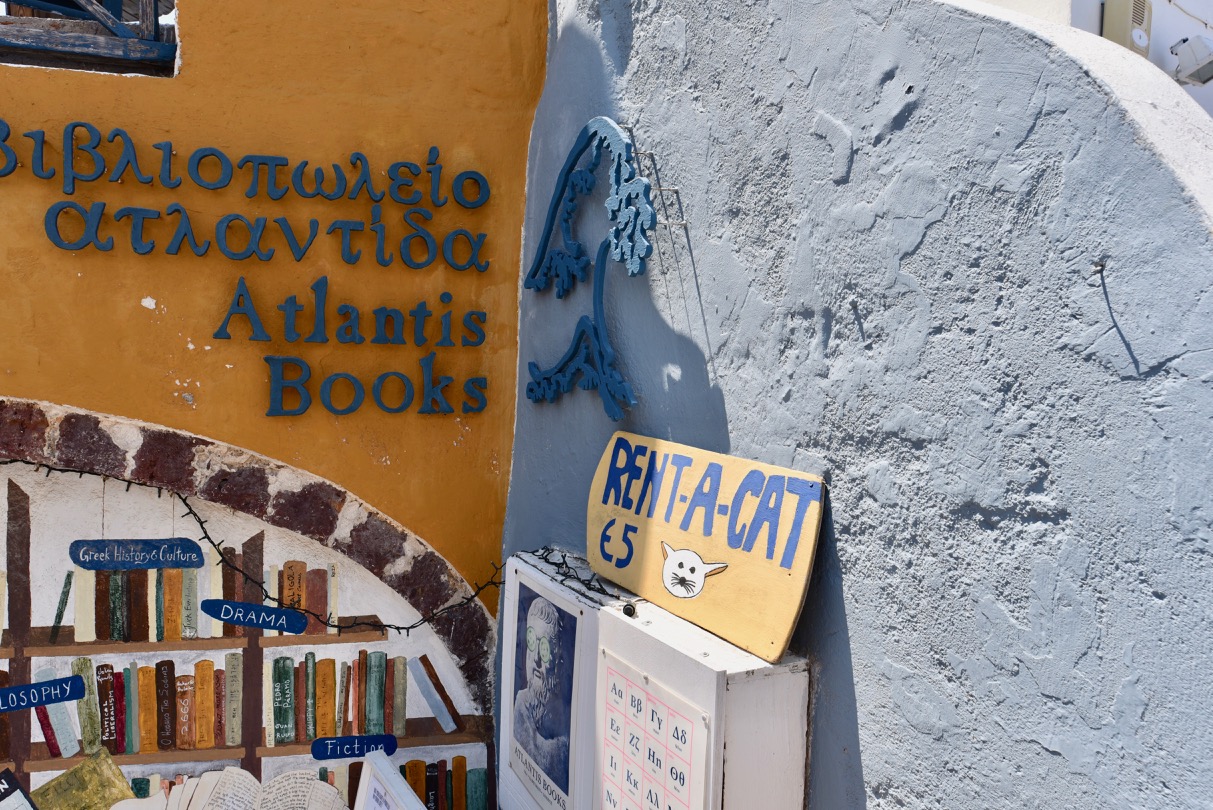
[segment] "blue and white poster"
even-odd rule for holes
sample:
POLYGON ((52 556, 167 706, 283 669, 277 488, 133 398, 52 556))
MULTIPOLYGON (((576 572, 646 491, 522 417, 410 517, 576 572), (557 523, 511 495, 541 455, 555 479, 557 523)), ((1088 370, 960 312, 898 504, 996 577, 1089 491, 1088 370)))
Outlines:
POLYGON ((510 743, 510 766, 540 806, 552 810, 569 810, 570 748, 577 618, 520 582, 519 589, 513 681, 512 736, 510 743))

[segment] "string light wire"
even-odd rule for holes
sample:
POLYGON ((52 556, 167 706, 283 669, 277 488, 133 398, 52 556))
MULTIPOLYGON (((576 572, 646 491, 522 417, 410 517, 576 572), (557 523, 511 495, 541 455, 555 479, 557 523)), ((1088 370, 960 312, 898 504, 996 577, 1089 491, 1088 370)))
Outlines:
MULTIPOLYGON (((494 572, 486 583, 474 583, 470 593, 465 597, 427 614, 411 624, 403 625, 360 619, 345 621, 332 619, 331 613, 323 616, 307 609, 284 604, 280 598, 271 595, 260 578, 263 572, 254 577, 232 562, 223 554, 224 544, 212 538, 206 527, 207 522, 194 508, 186 496, 172 492, 186 511, 180 517, 189 517, 195 522, 199 534, 219 555, 219 565, 227 567, 243 578, 246 589, 251 586, 261 592, 264 603, 269 602, 283 608, 297 611, 316 620, 326 627, 347 631, 354 629, 368 629, 401 632, 408 637, 412 631, 430 624, 438 618, 473 604, 488 588, 500 588, 503 584, 500 579, 501 566, 490 560, 494 572)), ((127 492, 133 486, 156 490, 159 496, 163 494, 163 488, 103 474, 57 467, 21 459, 0 459, 0 466, 12 464, 24 464, 37 470, 44 469, 48 478, 52 473, 75 474, 82 478, 86 475, 98 478, 125 482, 127 492)))

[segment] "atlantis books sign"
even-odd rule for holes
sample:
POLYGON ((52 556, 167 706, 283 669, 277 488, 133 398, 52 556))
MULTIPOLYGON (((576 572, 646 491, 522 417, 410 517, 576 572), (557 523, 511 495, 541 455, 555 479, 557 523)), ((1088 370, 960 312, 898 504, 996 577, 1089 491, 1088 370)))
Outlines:
POLYGON ((823 481, 816 476, 624 432, 615 433, 603 454, 591 487, 587 513, 587 556, 594 571, 664 608, 773 663, 783 656, 806 595, 821 520, 823 481))
MULTIPOLYGON (((207 256, 212 247, 229 262, 316 263, 315 245, 330 242, 346 266, 376 266, 398 272, 403 286, 414 284, 418 271, 479 275, 490 270, 486 233, 476 230, 477 210, 489 202, 492 188, 480 171, 444 166, 438 146, 429 147, 425 160, 397 160, 378 165, 356 150, 325 166, 270 153, 233 156, 214 146, 200 146, 179 155, 172 140, 149 144, 116 127, 106 133, 88 121, 69 121, 59 134, 34 129, 20 136, 31 141, 32 160, 23 164, 12 145, 18 139, 8 122, 0 118, 0 179, 19 171, 61 187, 64 198, 48 206, 42 221, 48 243, 67 253, 125 251, 137 256, 207 256), (245 208, 205 220, 190 203, 194 195, 223 194, 230 198, 229 186, 260 205, 309 202, 308 218, 258 216, 245 208), (123 181, 181 197, 165 205, 117 206, 96 198, 123 181), (437 224, 435 212, 448 207, 473 228, 437 224), (349 204, 362 211, 350 219, 349 204)), ((366 377, 339 370, 314 380, 312 364, 297 353, 264 355, 270 379, 268 416, 301 416, 316 402, 335 417, 349 415, 364 407, 390 414, 475 414, 488 407, 488 377, 476 375, 458 379, 441 371, 450 354, 484 345, 489 313, 445 290, 434 298, 390 300, 368 311, 340 298, 360 283, 350 276, 330 291, 329 275, 320 275, 306 288, 279 301, 256 300, 245 274, 236 278, 227 310, 216 318, 215 339, 331 345, 417 347, 415 361, 366 377)))

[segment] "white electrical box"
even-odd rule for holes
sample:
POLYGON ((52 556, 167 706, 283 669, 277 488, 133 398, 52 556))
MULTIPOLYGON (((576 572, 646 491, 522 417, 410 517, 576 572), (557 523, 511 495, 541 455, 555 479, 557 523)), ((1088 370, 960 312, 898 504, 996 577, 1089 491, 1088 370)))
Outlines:
POLYGON ((502 617, 503 654, 499 753, 501 806, 507 810, 601 808, 605 810, 797 810, 805 805, 809 726, 809 664, 791 653, 773 665, 654 605, 611 586, 602 594, 585 584, 592 576, 582 560, 568 555, 560 567, 527 555, 511 558, 506 567, 506 591, 502 617), (560 738, 567 738, 567 755, 557 753, 560 738))

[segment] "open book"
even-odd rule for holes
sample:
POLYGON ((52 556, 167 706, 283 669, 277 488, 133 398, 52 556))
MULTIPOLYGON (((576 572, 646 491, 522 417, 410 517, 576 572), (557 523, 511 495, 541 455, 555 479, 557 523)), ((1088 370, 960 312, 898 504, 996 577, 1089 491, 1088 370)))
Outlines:
POLYGON ((294 771, 282 774, 263 785, 253 776, 240 768, 227 767, 220 771, 208 772, 197 778, 191 777, 180 785, 174 785, 167 795, 161 791, 148 798, 125 800, 114 805, 112 810, 346 810, 346 804, 342 801, 336 788, 317 779, 316 771, 294 771))

